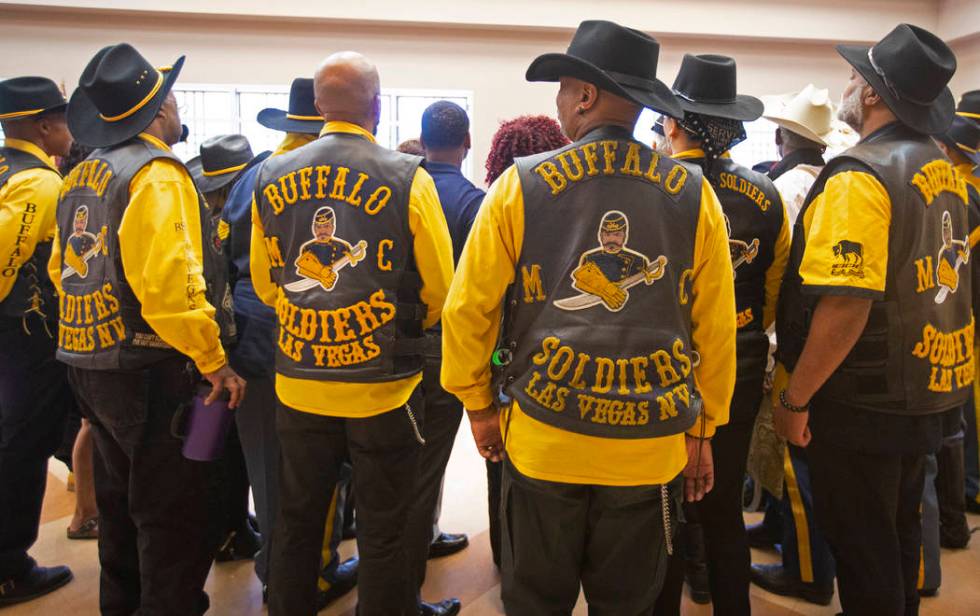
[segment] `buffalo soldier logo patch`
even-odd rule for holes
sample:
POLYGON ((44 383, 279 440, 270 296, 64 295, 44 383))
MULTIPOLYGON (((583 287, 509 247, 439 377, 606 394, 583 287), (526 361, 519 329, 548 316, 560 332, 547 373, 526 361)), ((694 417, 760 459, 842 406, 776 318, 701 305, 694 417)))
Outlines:
POLYGON ((953 238, 951 214, 947 211, 942 214, 942 237, 943 245, 937 257, 936 279, 939 289, 934 301, 938 304, 943 303, 949 294, 957 292, 959 280, 959 271, 961 267, 969 262, 970 256, 969 238, 965 237, 962 241, 953 238))
POLYGON ((63 266, 61 279, 64 280, 72 276, 77 276, 84 279, 89 275, 89 262, 101 252, 104 255, 108 254, 108 247, 105 240, 106 227, 97 235, 88 231, 89 211, 87 205, 81 205, 76 210, 73 217, 73 233, 68 237, 63 257, 63 266))
POLYGON ((600 222, 598 233, 599 247, 584 252, 580 257, 578 265, 571 274, 572 287, 581 294, 555 301, 554 305, 560 309, 572 311, 585 309, 600 305, 613 312, 619 312, 626 304, 630 296, 629 289, 643 283, 649 286, 664 276, 668 260, 663 254, 652 261, 646 256, 627 247, 629 223, 625 214, 616 210, 605 213, 600 222))
POLYGON ((330 291, 335 288, 342 270, 347 266, 356 267, 365 257, 367 242, 362 240, 353 246, 348 242, 336 236, 336 219, 334 210, 327 205, 318 209, 313 216, 312 227, 313 239, 303 244, 300 248, 299 255, 294 263, 296 274, 301 278, 284 286, 288 292, 302 292, 319 286, 323 291, 330 291))
POLYGON ((831 275, 834 276, 864 278, 863 263, 863 244, 847 240, 841 240, 833 246, 834 263, 831 267, 831 275))
POLYGON ((758 238, 753 238, 749 243, 732 237, 732 230, 730 221, 727 215, 723 215, 726 225, 728 231, 730 252, 734 273, 736 277, 739 267, 743 265, 752 263, 758 254, 759 250, 760 242, 758 238))

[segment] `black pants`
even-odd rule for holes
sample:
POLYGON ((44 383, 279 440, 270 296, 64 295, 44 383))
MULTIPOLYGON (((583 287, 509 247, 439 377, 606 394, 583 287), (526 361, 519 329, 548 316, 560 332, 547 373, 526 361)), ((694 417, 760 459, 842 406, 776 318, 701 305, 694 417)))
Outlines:
POLYGON ((66 367, 55 359, 56 341, 48 336, 40 319, 32 316, 25 321, 31 334, 24 332, 24 321, 19 318, 0 318, 0 582, 26 572, 35 564, 26 552, 36 542, 46 482, 48 458, 57 450, 63 435, 65 419, 75 402, 68 384, 66 367))
POLYGON ((919 569, 922 531, 919 510, 924 487, 925 453, 867 453, 841 448, 815 434, 808 448, 817 520, 836 560, 841 605, 847 616, 912 616, 918 613, 919 600, 916 585, 919 569))
POLYGON ((215 471, 212 475, 212 486, 210 491, 212 514, 219 544, 229 538, 230 533, 244 532, 248 524, 249 508, 248 509, 249 481, 241 443, 236 425, 233 422, 228 431, 226 444, 220 459, 216 461, 215 471))
POLYGON ((85 416, 91 420, 95 444, 94 464, 96 497, 100 513, 99 557, 101 566, 100 605, 103 615, 192 616, 207 610, 207 596, 202 591, 216 547, 214 528, 209 513, 207 490, 214 465, 185 459, 181 453, 182 441, 172 435, 171 428, 175 413, 193 398, 195 381, 184 358, 171 359, 134 371, 103 371, 70 369, 70 377, 85 416))
POLYGON ((429 547, 432 541, 434 512, 439 498, 443 479, 463 413, 462 405, 455 397, 444 390, 440 383, 441 357, 426 357, 421 392, 423 400, 424 418, 423 433, 426 445, 421 450, 418 473, 417 485, 407 530, 417 589, 421 589, 425 576, 429 547))
POLYGON ((502 473, 503 463, 486 460, 485 464, 487 473, 488 497, 489 535, 493 561, 499 570, 501 563, 501 507, 502 473))
MULTIPOLYGON (((521 475, 510 462, 505 462, 503 472, 503 520, 502 599, 507 616, 566 616, 571 614, 582 586, 592 616, 633 616, 650 613, 660 590, 667 561, 660 485, 627 487, 568 484, 537 480, 521 475)), ((675 521, 678 512, 680 482, 675 480, 669 487, 670 520, 675 521)))
MULTIPOLYGON (((715 476, 714 488, 699 502, 684 504, 686 523, 701 524, 705 544, 711 595, 714 615, 737 616, 750 614, 749 590, 750 580, 749 571, 751 559, 742 513, 742 491, 749 447, 755 420, 762 397, 762 383, 749 382, 737 386, 733 396, 729 423, 718 428, 711 442, 715 476)), ((657 605, 656 616, 679 615, 683 583, 683 550, 677 549, 672 557, 671 570, 675 575, 669 575, 657 605)))
MULTIPOLYGON (((411 574, 406 529, 414 496, 420 448, 408 411, 402 407, 368 418, 346 419, 306 413, 286 407, 280 403, 277 415, 277 429, 281 446, 280 490, 278 520, 273 530, 269 613, 273 616, 308 616, 316 613, 317 570, 320 560, 326 517, 347 454, 353 462, 353 484, 357 494, 357 539, 360 562, 358 577, 359 616, 399 616, 417 613, 416 589, 411 574)), ((418 416, 423 411, 416 394, 410 404, 418 416)))

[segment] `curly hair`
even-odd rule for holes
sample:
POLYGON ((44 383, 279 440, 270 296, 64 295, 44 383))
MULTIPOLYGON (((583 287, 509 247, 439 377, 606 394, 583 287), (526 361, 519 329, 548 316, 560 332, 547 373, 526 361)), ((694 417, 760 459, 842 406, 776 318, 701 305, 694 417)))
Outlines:
POLYGON ((509 167, 513 164, 515 158, 531 155, 556 149, 570 143, 557 122, 548 116, 540 115, 535 116, 525 115, 503 122, 493 137, 490 152, 486 162, 486 183, 491 184, 509 167))

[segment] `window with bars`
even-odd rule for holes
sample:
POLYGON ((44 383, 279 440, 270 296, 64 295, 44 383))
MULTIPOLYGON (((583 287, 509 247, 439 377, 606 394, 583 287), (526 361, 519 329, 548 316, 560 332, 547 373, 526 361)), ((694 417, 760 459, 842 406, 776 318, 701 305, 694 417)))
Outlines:
MULTIPOLYGON (((246 135, 255 153, 275 148, 282 139, 282 133, 261 126, 255 119, 259 111, 268 107, 286 109, 288 105, 288 86, 223 86, 199 84, 177 84, 174 89, 183 123, 190 129, 186 143, 179 144, 173 149, 185 161, 197 155, 201 143, 214 135, 239 133, 246 135)), ((376 136, 378 143, 386 147, 394 148, 403 141, 419 137, 422 113, 429 104, 439 100, 449 100, 462 106, 472 118, 473 112, 473 95, 470 91, 396 90, 383 90, 381 97, 381 117, 376 136)), ((469 178, 472 174, 472 159, 468 156, 463 165, 463 172, 469 178)))

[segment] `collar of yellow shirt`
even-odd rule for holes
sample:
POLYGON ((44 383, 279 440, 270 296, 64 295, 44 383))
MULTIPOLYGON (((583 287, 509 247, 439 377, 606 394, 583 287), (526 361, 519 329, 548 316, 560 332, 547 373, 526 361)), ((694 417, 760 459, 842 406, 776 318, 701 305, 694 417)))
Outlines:
POLYGON ((32 155, 39 159, 53 170, 58 171, 58 168, 53 159, 37 145, 32 142, 24 140, 12 138, 6 138, 4 141, 4 147, 18 150, 32 155))
MULTIPOLYGON (((705 158, 705 154, 702 148, 694 148, 687 150, 671 155, 673 159, 690 159, 705 158)), ((731 156, 728 150, 721 155, 721 158, 730 158, 731 156)))
POLYGON ((343 121, 330 121, 325 123, 320 133, 321 136, 332 133, 341 133, 358 135, 368 140, 373 143, 376 143, 375 137, 369 131, 358 125, 343 121))
POLYGON ((166 144, 162 141, 154 136, 144 132, 139 134, 139 138, 140 138, 154 146, 165 151, 170 152, 171 148, 166 144))

